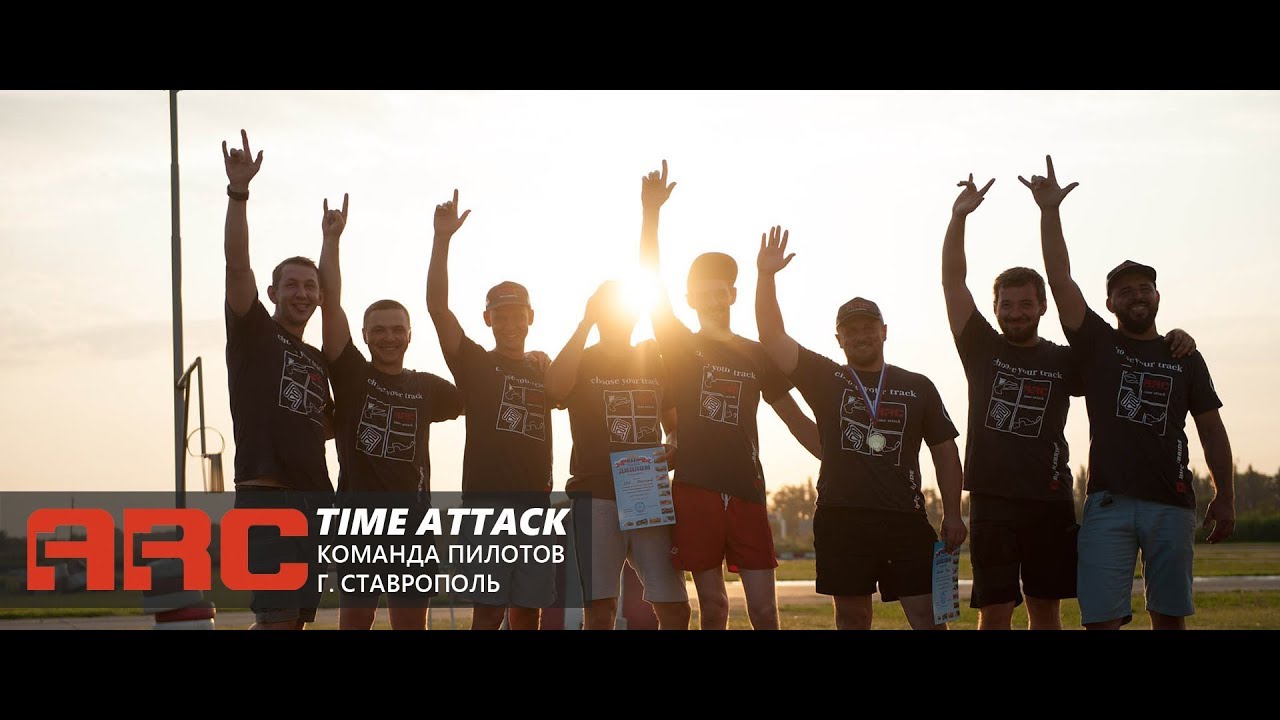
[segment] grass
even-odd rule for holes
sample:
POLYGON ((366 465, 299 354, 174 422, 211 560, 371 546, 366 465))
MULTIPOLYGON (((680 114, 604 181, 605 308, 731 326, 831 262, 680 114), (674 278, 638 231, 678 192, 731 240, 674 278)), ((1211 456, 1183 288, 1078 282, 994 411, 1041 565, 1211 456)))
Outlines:
MULTIPOLYGON (((1188 619, 1188 629, 1249 630, 1280 630, 1280 591, 1234 591, 1196 594, 1196 614, 1188 619)), ((833 607, 828 604, 792 604, 779 607, 780 625, 783 630, 834 630, 833 607)), ((909 626, 898 604, 875 602, 873 629, 909 630, 909 626)), ((1072 600, 1062 603, 1062 620, 1064 629, 1081 629, 1078 603, 1072 600)), ((962 602, 961 618, 949 625, 952 630, 976 630, 977 612, 962 602)), ((1147 629, 1149 625, 1142 596, 1133 598, 1134 619, 1124 630, 1147 629)), ((750 625, 744 608, 738 606, 731 610, 728 626, 730 630, 750 630, 750 625)), ((447 610, 439 608, 432 612, 431 629, 436 630, 449 630, 447 610)), ((1015 611, 1012 626, 1018 630, 1025 629, 1027 624, 1025 605, 1015 611)), ((467 629, 470 623, 470 612, 464 608, 458 613, 456 629, 467 629)), ((373 629, 390 629, 385 610, 380 610, 373 629)), ((336 629, 333 624, 320 623, 309 627, 313 629, 336 629)), ((238 626, 220 623, 220 629, 243 629, 238 626)), ((695 609, 691 627, 698 628, 698 613, 695 609)))
MULTIPOLYGON (((1280 543, 1240 543, 1236 544, 1208 545, 1200 544, 1195 547, 1194 576, 1201 577, 1267 575, 1280 575, 1280 543)), ((816 576, 815 560, 809 559, 780 560, 776 576, 777 580, 814 580, 816 576)), ((969 552, 967 546, 961 549, 959 575, 962 579, 972 579, 973 575, 969 552)), ((739 580, 739 575, 725 571, 725 581, 735 582, 739 580)), ((1140 563, 1135 569, 1134 578, 1141 577, 1140 563)))
MULTIPOLYGON (((1218 545, 1196 545, 1194 575, 1201 577, 1240 575, 1280 575, 1280 543, 1241 543, 1218 545)), ((1272 623, 1266 618, 1257 618, 1261 608, 1276 609, 1273 605, 1257 606, 1258 602, 1280 595, 1280 590, 1237 593, 1196 593, 1197 607, 1216 624, 1210 627, 1250 628, 1263 627, 1280 629, 1280 621, 1272 623)), ((0 607, 0 619, 141 615, 140 597, 128 607, 106 608, 75 608, 53 607, 54 603, 66 604, 65 597, 28 597, 23 602, 36 607, 0 607)), ((830 605, 783 605, 783 628, 816 628, 833 627, 830 605)), ((781 560, 777 572, 778 580, 813 580, 815 576, 815 560, 781 560)), ((205 594, 223 612, 232 612, 247 601, 247 593, 233 593, 221 587, 205 594)), ((899 606, 876 603, 876 627, 907 627, 899 606)), ((1073 600, 1064 603, 1064 624, 1078 623, 1078 607, 1073 600)), ((961 552, 960 578, 972 579, 972 570, 967 549, 961 552)), ((956 628, 974 627, 976 615, 965 607, 956 628)), ((433 627, 441 625, 447 629, 447 612, 437 608, 433 613, 433 627)), ((337 593, 323 596, 320 607, 338 607, 337 593)), ((1015 614, 1014 625, 1025 627, 1025 609, 1019 608, 1015 614)), ((745 628, 748 622, 743 614, 730 622, 745 628)), ((1199 628, 1204 618, 1197 614, 1189 624, 1199 628)), ((1145 615, 1139 610, 1135 624, 1145 626, 1145 615)), ((726 573, 726 580, 739 581, 736 574, 726 573)), ((385 624, 385 613, 379 613, 379 622, 385 624)), ((1135 606, 1140 608, 1141 598, 1135 598, 1135 606)), ((1140 568, 1135 570, 1135 577, 1140 577, 1140 568)))
MULTIPOLYGON (((1187 619, 1187 628, 1229 630, 1280 629, 1280 591, 1230 591, 1195 594, 1196 614, 1187 619)), ((829 605, 783 605, 779 610, 781 629, 786 630, 811 630, 834 629, 833 608, 829 605)), ((875 602, 874 607, 873 629, 910 629, 898 603, 875 602)), ((1078 602, 1070 600, 1062 602, 1062 621, 1064 629, 1081 629, 1078 602)), ((1143 598, 1137 595, 1133 598, 1134 620, 1124 629, 1149 629, 1149 622, 1143 598)), ((948 626, 952 629, 965 630, 976 629, 978 612, 962 601, 961 618, 948 626)), ((733 608, 729 620, 729 629, 751 629, 745 609, 733 608)), ((1027 618, 1024 604, 1015 610, 1012 625, 1013 629, 1027 629, 1027 618)), ((696 627, 697 614, 695 610, 693 621, 696 627)))

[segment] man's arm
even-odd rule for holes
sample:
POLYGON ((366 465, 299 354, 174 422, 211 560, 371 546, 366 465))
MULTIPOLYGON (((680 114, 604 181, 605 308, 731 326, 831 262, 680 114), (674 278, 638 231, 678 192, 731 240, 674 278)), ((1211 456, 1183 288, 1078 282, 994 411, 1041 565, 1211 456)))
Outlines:
MULTIPOLYGON (((247 200, 239 200, 229 197, 224 228, 224 248, 226 263, 225 290, 227 304, 236 316, 242 316, 247 313, 256 296, 256 282, 250 263, 247 212, 247 200)), ((226 142, 222 144, 224 163, 229 182, 228 193, 249 193, 249 183, 259 170, 263 157, 262 151, 253 159, 246 131, 242 129, 242 149, 228 149, 226 142)))
POLYGON ((981 190, 977 189, 971 173, 969 179, 958 183, 963 189, 953 205, 952 216, 945 235, 942 251, 942 282, 949 321, 953 336, 959 337, 968 321, 977 308, 966 283, 967 267, 964 245, 966 219, 982 202, 986 193, 995 181, 991 179, 981 190))
POLYGON ((760 342, 775 365, 786 375, 791 375, 797 367, 799 354, 799 345, 786 333, 776 291, 775 275, 790 263, 796 254, 785 255, 790 231, 783 231, 780 226, 774 226, 767 235, 763 234, 757 260, 758 276, 755 303, 755 310, 760 342))
POLYGON ((1074 182, 1064 188, 1059 187, 1051 157, 1046 155, 1047 177, 1033 175, 1030 182, 1019 175, 1019 180, 1031 190, 1035 201, 1041 210, 1041 229, 1042 249, 1048 282, 1058 308, 1060 320, 1065 329, 1076 331, 1083 323, 1087 307, 1083 294, 1071 275, 1069 256, 1061 224, 1060 203, 1080 183, 1074 182))
POLYGON ((576 384, 576 379, 587 337, 596 321, 600 290, 598 289, 588 300, 583 318, 578 327, 546 371, 544 383, 546 394, 551 401, 559 403, 567 399, 576 384))
POLYGON ((1235 518, 1234 497, 1234 469, 1230 442, 1218 409, 1193 415, 1211 477, 1215 486, 1215 496, 1209 505, 1204 522, 1204 528, 1212 528, 1207 542, 1214 543, 1227 539, 1234 531, 1235 518))
POLYGON ((784 394, 771 403, 771 407, 783 421, 792 435, 811 455, 820 460, 822 455, 820 436, 815 422, 806 416, 790 394, 784 394))
POLYGON ((943 442, 929 447, 932 456, 943 504, 942 539, 946 544, 947 552, 955 552, 963 543, 967 536, 967 529, 963 521, 961 511, 962 467, 955 439, 949 439, 943 442))
POLYGON ((436 206, 434 217, 434 238, 428 273, 426 295, 427 306, 438 335, 442 351, 447 357, 457 353, 464 335, 461 325, 448 305, 448 274, 447 267, 449 244, 454 233, 458 230, 469 215, 470 209, 458 215, 458 192, 455 188, 452 200, 436 206))
POLYGON ((651 318, 656 335, 666 329, 683 325, 675 315, 668 292, 662 284, 660 272, 658 234, 660 209, 669 198, 676 182, 667 183, 668 170, 667 162, 663 159, 661 171, 653 171, 642 177, 642 224, 639 257, 642 270, 650 276, 658 289, 658 298, 651 313, 651 318))
POLYGON ((339 259, 339 241, 347 221, 348 205, 348 195, 344 193, 342 211, 328 209, 327 197, 323 202, 324 213, 322 219, 322 249, 318 267, 322 290, 322 308, 323 352, 330 362, 336 361, 341 355, 351 337, 348 319, 341 305, 341 273, 339 259))

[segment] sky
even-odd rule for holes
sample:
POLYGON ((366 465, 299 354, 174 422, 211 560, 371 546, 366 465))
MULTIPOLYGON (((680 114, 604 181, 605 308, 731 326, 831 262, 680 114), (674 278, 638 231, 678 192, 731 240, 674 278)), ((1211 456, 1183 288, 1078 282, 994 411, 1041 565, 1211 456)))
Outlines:
MULTIPOLYGON (((787 331, 806 347, 840 360, 833 334, 836 307, 857 294, 877 301, 889 327, 886 360, 932 378, 963 437, 967 401, 963 372, 948 328, 940 281, 940 247, 961 178, 997 181, 967 225, 969 288, 989 320, 991 280, 1007 266, 1041 269, 1037 206, 1016 177, 1044 173, 1044 155, 1053 155, 1060 184, 1080 183, 1061 208, 1074 274, 1091 306, 1106 318, 1104 276, 1125 258, 1156 266, 1162 298, 1157 327, 1190 330, 1210 366, 1239 468, 1280 469, 1274 410, 1280 403, 1280 312, 1270 290, 1280 266, 1280 211, 1272 180, 1280 159, 1280 92, 538 91, 184 91, 178 95, 184 359, 204 358, 207 424, 231 439, 224 350, 222 229, 227 202, 220 142, 238 143, 241 127, 265 156, 249 202, 250 252, 264 304, 271 267, 288 255, 320 256, 322 202, 350 194, 350 216, 342 244, 344 306, 352 319, 377 298, 397 298, 410 309, 415 331, 405 365, 450 378, 424 305, 433 208, 459 188, 461 208, 474 211, 451 244, 450 303, 470 338, 493 347, 482 314, 485 289, 506 278, 527 285, 537 314, 526 346, 556 355, 580 320, 586 299, 602 280, 634 274, 640 222, 640 177, 667 159, 676 189, 661 213, 662 278, 683 321, 696 328, 696 316, 680 299, 689 261, 704 251, 729 252, 741 265, 732 329, 754 340, 755 256, 761 233, 776 223, 788 228, 796 258, 777 280, 787 331)), ((169 94, 158 91, 0 91, 0 289, 0 490, 165 490, 174 486, 169 94)), ((764 404, 760 413, 761 456, 770 488, 816 478, 818 466, 764 404)), ((461 420, 432 427, 433 488, 459 489, 464 428, 461 420)), ((1066 429, 1074 469, 1087 458, 1088 426, 1083 400, 1076 400, 1066 429)), ((565 486, 571 444, 567 413, 553 417, 555 488, 565 486)), ((1043 338, 1065 342, 1053 303, 1040 325, 1043 338)), ((1190 464, 1204 472, 1203 453, 1189 418, 1190 464)), ((304 338, 320 346, 320 313, 315 314, 304 338)), ((200 464, 191 459, 187 486, 201 487, 200 464)), ((929 452, 921 451, 926 484, 934 482, 929 452)), ((234 446, 228 443, 224 463, 231 488, 234 446)), ((330 474, 337 478, 337 457, 329 443, 330 474)), ((644 321, 635 340, 652 335, 644 321)))

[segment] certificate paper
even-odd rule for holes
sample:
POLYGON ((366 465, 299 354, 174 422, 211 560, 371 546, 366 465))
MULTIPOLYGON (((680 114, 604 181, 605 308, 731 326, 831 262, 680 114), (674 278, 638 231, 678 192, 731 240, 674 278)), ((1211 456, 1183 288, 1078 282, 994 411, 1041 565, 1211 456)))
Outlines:
POLYGON ((935 625, 959 619, 960 615, 958 580, 959 554, 946 552, 944 542, 939 541, 934 543, 932 586, 932 594, 935 625))
POLYGON ((611 453, 610 457, 616 497, 620 528, 624 531, 645 527, 675 524, 675 514, 667 464, 661 459, 665 453, 664 447, 656 447, 611 453))

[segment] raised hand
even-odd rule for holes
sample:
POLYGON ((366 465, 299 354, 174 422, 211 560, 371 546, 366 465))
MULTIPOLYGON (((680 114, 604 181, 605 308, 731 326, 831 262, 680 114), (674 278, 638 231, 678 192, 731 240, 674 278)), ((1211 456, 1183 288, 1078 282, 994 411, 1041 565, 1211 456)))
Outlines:
POLYGON ((589 298, 586 304, 583 321, 588 327, 592 326, 598 323, 601 313, 601 307, 606 301, 605 296, 606 292, 610 291, 609 284, 611 283, 607 282, 600 285, 597 289, 589 298))
POLYGON ((322 229, 323 237, 328 238, 338 238, 344 230, 348 214, 348 194, 344 193, 343 204, 341 210, 330 210, 326 198, 323 203, 324 213, 322 219, 322 229))
POLYGON ((434 217, 434 231, 436 236, 442 238, 450 238, 463 224, 471 211, 469 209, 460 215, 458 213, 458 190, 454 189, 452 200, 436 206, 434 217))
POLYGON ((788 242, 789 232, 782 230, 781 226, 774 226, 767 235, 763 233, 757 261, 758 271, 763 274, 774 274, 786 267, 795 256, 795 252, 789 255, 785 254, 788 242))
POLYGON ((1059 187, 1051 157, 1046 155, 1047 177, 1033 175, 1030 182, 1020 175, 1018 179, 1031 190, 1035 201, 1042 210, 1058 208, 1063 200, 1079 183, 1073 182, 1065 188, 1059 187))
POLYGON ((973 212, 983 201, 986 193, 995 181, 993 177, 981 190, 977 189, 974 181, 973 174, 970 173, 967 181, 962 181, 956 184, 963 189, 953 205, 953 217, 963 217, 973 212))
POLYGON ((252 155, 246 131, 242 129, 242 149, 228 149, 227 143, 223 140, 222 147, 226 171, 231 189, 237 192, 247 192, 251 179, 257 174, 264 156, 260 150, 255 161, 252 155))
POLYGON ((665 158, 662 162, 662 168, 660 172, 655 170, 642 178, 642 191, 641 196, 643 208, 647 210, 657 210, 666 202, 675 186, 675 181, 667 185, 668 170, 665 158))

